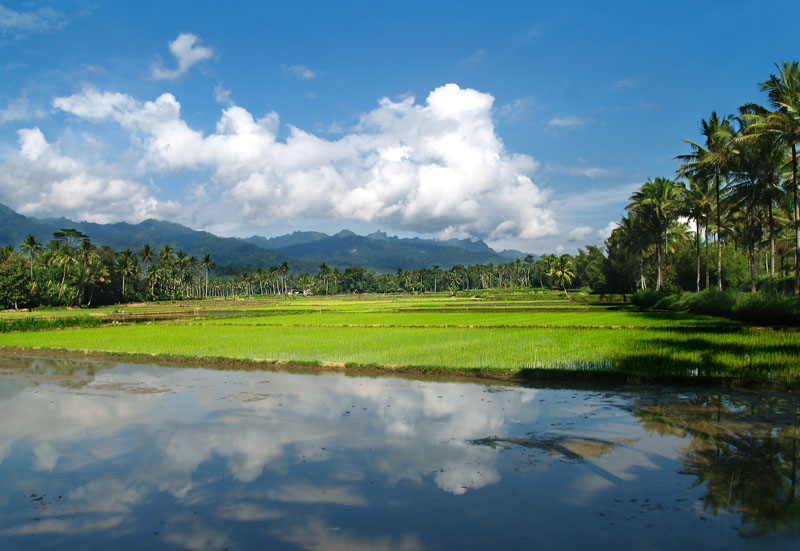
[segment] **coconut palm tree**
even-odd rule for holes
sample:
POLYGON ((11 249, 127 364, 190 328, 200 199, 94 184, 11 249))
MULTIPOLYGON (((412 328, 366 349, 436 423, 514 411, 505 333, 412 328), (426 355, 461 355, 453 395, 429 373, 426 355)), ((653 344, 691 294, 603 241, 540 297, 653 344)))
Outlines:
POLYGON ((130 276, 138 272, 139 268, 136 255, 130 249, 126 249, 117 255, 117 264, 119 272, 122 277, 122 284, 121 293, 123 300, 125 296, 125 281, 127 276, 130 276))
POLYGON ((717 244, 717 280, 718 290, 722 291, 721 212, 724 181, 729 173, 734 151, 731 146, 732 140, 736 137, 736 133, 731 123, 730 116, 721 118, 714 111, 708 120, 702 120, 702 133, 705 138, 705 147, 690 140, 682 140, 692 146, 692 153, 675 157, 685 163, 678 168, 679 175, 686 177, 693 175, 703 176, 712 178, 714 185, 717 244))
POLYGON ((563 289, 567 298, 569 298, 567 290, 567 286, 570 285, 575 276, 572 266, 571 258, 565 254, 558 258, 550 269, 549 275, 551 279, 555 284, 563 289))
POLYGON ((709 178, 691 174, 688 178, 689 185, 684 196, 682 214, 694 220, 696 228, 695 236, 697 259, 697 279, 696 290, 700 292, 701 284, 701 266, 700 235, 702 227, 704 235, 703 240, 705 244, 705 288, 708 289, 710 285, 708 239, 708 225, 710 221, 711 212, 714 208, 713 189, 709 178))
POLYGON ((319 280, 322 280, 325 285, 325 294, 328 295, 328 280, 331 274, 331 270, 329 266, 324 262, 319 265, 318 277, 319 280))
POLYGON ((208 279, 209 271, 215 267, 216 265, 211 258, 209 254, 205 254, 200 264, 205 273, 205 292, 204 290, 205 297, 208 297, 208 279))
POLYGON ((671 223, 676 220, 681 210, 685 189, 682 184, 666 178, 660 177, 654 179, 650 179, 637 191, 631 195, 631 202, 627 208, 636 212, 643 223, 656 247, 657 263, 657 278, 656 291, 662 290, 664 281, 663 273, 665 250, 667 243, 667 231, 671 223))
MULTIPOLYGON (((740 125, 739 136, 736 140, 737 153, 733 167, 733 195, 739 206, 748 210, 748 219, 751 226, 750 238, 758 238, 752 230, 756 219, 757 209, 763 210, 766 214, 770 246, 770 288, 775 289, 774 275, 775 253, 775 220, 773 207, 780 199, 782 192, 780 185, 783 169, 786 163, 786 150, 784 142, 777 134, 763 131, 762 123, 769 114, 768 110, 755 104, 748 104, 740 107, 740 115, 737 119, 740 125)), ((751 275, 754 280, 754 268, 753 263, 754 245, 750 242, 751 268, 751 275)))
POLYGON ((797 146, 800 142, 800 68, 797 61, 791 62, 784 61, 781 66, 777 66, 778 74, 771 74, 767 81, 760 83, 761 90, 766 92, 775 111, 768 113, 760 124, 755 125, 754 130, 777 135, 790 149, 792 176, 790 188, 793 199, 795 235, 795 295, 800 294, 800 205, 798 201, 798 171, 797 146))
POLYGON ((33 235, 29 234, 22 243, 19 248, 22 254, 28 255, 30 262, 30 272, 31 282, 33 285, 34 278, 33 267, 33 263, 34 255, 41 249, 41 245, 38 243, 33 235))

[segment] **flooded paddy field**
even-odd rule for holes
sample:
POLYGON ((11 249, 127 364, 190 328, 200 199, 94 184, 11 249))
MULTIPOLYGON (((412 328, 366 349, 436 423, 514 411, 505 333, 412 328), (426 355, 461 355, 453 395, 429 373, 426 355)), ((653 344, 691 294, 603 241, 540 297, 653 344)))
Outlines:
POLYGON ((621 544, 634 549, 800 549, 800 509, 796 500, 799 397, 794 393, 706 388, 574 385, 526 386, 457 381, 213 369, 11 355, 0 357, 0 549, 399 549, 572 548, 617 549, 621 544))

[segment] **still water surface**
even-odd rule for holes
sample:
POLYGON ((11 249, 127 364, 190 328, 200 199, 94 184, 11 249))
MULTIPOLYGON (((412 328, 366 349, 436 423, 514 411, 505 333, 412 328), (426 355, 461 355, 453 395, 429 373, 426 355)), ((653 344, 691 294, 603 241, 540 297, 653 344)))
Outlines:
POLYGON ((0 549, 304 549, 313 550, 520 549, 800 549, 800 507, 795 500, 799 398, 788 393, 622 387, 545 388, 344 376, 180 368, 103 361, 0 357, 0 549))

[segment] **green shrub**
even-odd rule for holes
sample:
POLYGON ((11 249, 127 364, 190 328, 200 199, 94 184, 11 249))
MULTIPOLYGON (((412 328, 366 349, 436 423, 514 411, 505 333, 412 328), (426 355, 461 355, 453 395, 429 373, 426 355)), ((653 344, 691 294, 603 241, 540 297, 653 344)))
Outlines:
POLYGON ((755 293, 735 291, 720 292, 711 290, 697 293, 688 293, 671 294, 647 289, 634 295, 634 303, 643 308, 685 310, 698 314, 725 317, 749 323, 768 326, 781 325, 800 326, 800 300, 793 296, 780 294, 776 295, 762 292, 755 293))

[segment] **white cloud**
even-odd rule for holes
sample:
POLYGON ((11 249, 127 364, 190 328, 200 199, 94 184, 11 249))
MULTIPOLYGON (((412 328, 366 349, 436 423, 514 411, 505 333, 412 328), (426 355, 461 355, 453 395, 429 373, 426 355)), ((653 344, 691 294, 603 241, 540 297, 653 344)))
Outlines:
POLYGON ((60 154, 57 147, 47 142, 39 127, 18 130, 19 145, 19 156, 4 163, 0 172, 0 193, 2 201, 10 204, 23 214, 44 216, 63 215, 78 219, 101 223, 120 221, 138 222, 150 217, 163 218, 174 217, 180 209, 176 203, 158 201, 139 183, 120 177, 112 167, 101 165, 88 166, 80 161, 60 154))
POLYGON ((153 67, 151 77, 158 80, 165 79, 171 80, 182 76, 189 71, 189 69, 201 61, 211 58, 214 52, 212 48, 198 45, 199 39, 196 35, 189 33, 182 33, 173 41, 169 42, 169 50, 178 63, 177 69, 168 69, 160 67, 153 67))
POLYGON ((43 117, 46 114, 43 110, 33 106, 24 96, 16 99, 10 100, 5 108, 0 110, 0 125, 10 122, 29 120, 35 118, 43 117))
POLYGON ((552 118, 548 123, 551 127, 566 128, 588 125, 595 121, 590 118, 582 118, 575 115, 569 115, 567 116, 557 116, 552 118))
POLYGON ((568 235, 568 241, 585 241, 588 236, 592 233, 592 228, 588 226, 580 226, 582 227, 577 227, 571 230, 568 235))
POLYGON ((255 226, 271 226, 276 220, 313 219, 338 219, 380 223, 395 228, 427 233, 458 234, 495 239, 510 238, 534 239, 557 232, 554 217, 548 206, 549 196, 532 182, 529 176, 539 164, 529 156, 508 152, 495 132, 491 114, 493 96, 449 83, 430 92, 424 104, 417 104, 412 96, 398 101, 382 98, 377 108, 362 115, 356 128, 332 142, 290 125, 286 141, 277 141, 279 118, 273 111, 259 120, 242 107, 231 105, 223 110, 214 133, 207 135, 191 128, 180 116, 180 105, 172 94, 163 94, 153 101, 140 102, 127 95, 87 89, 76 95, 54 99, 53 106, 89 120, 113 119, 132 134, 132 142, 142 148, 146 167, 153 170, 211 169, 220 201, 231 210, 230 217, 238 217, 255 226))
POLYGON ((23 12, 18 12, 12 9, 0 5, 0 30, 3 34, 14 33, 18 34, 21 33, 43 31, 62 27, 65 22, 62 14, 49 7, 43 7, 33 11, 23 12))
POLYGON ((214 89, 215 100, 219 103, 225 105, 231 106, 233 103, 230 97, 231 93, 228 89, 223 88, 221 84, 217 84, 214 89))
POLYGON ((609 238, 614 229, 618 227, 619 223, 614 221, 610 221, 605 227, 597 230, 596 233, 597 237, 605 241, 605 240, 609 238))
POLYGON ((564 166, 556 164, 547 164, 544 171, 575 176, 584 176, 592 179, 611 175, 614 171, 598 167, 584 166, 564 166))
POLYGON ((305 66, 301 65, 290 65, 282 64, 281 67, 282 72, 287 76, 300 78, 304 80, 310 80, 318 76, 318 72, 316 72, 305 66))

